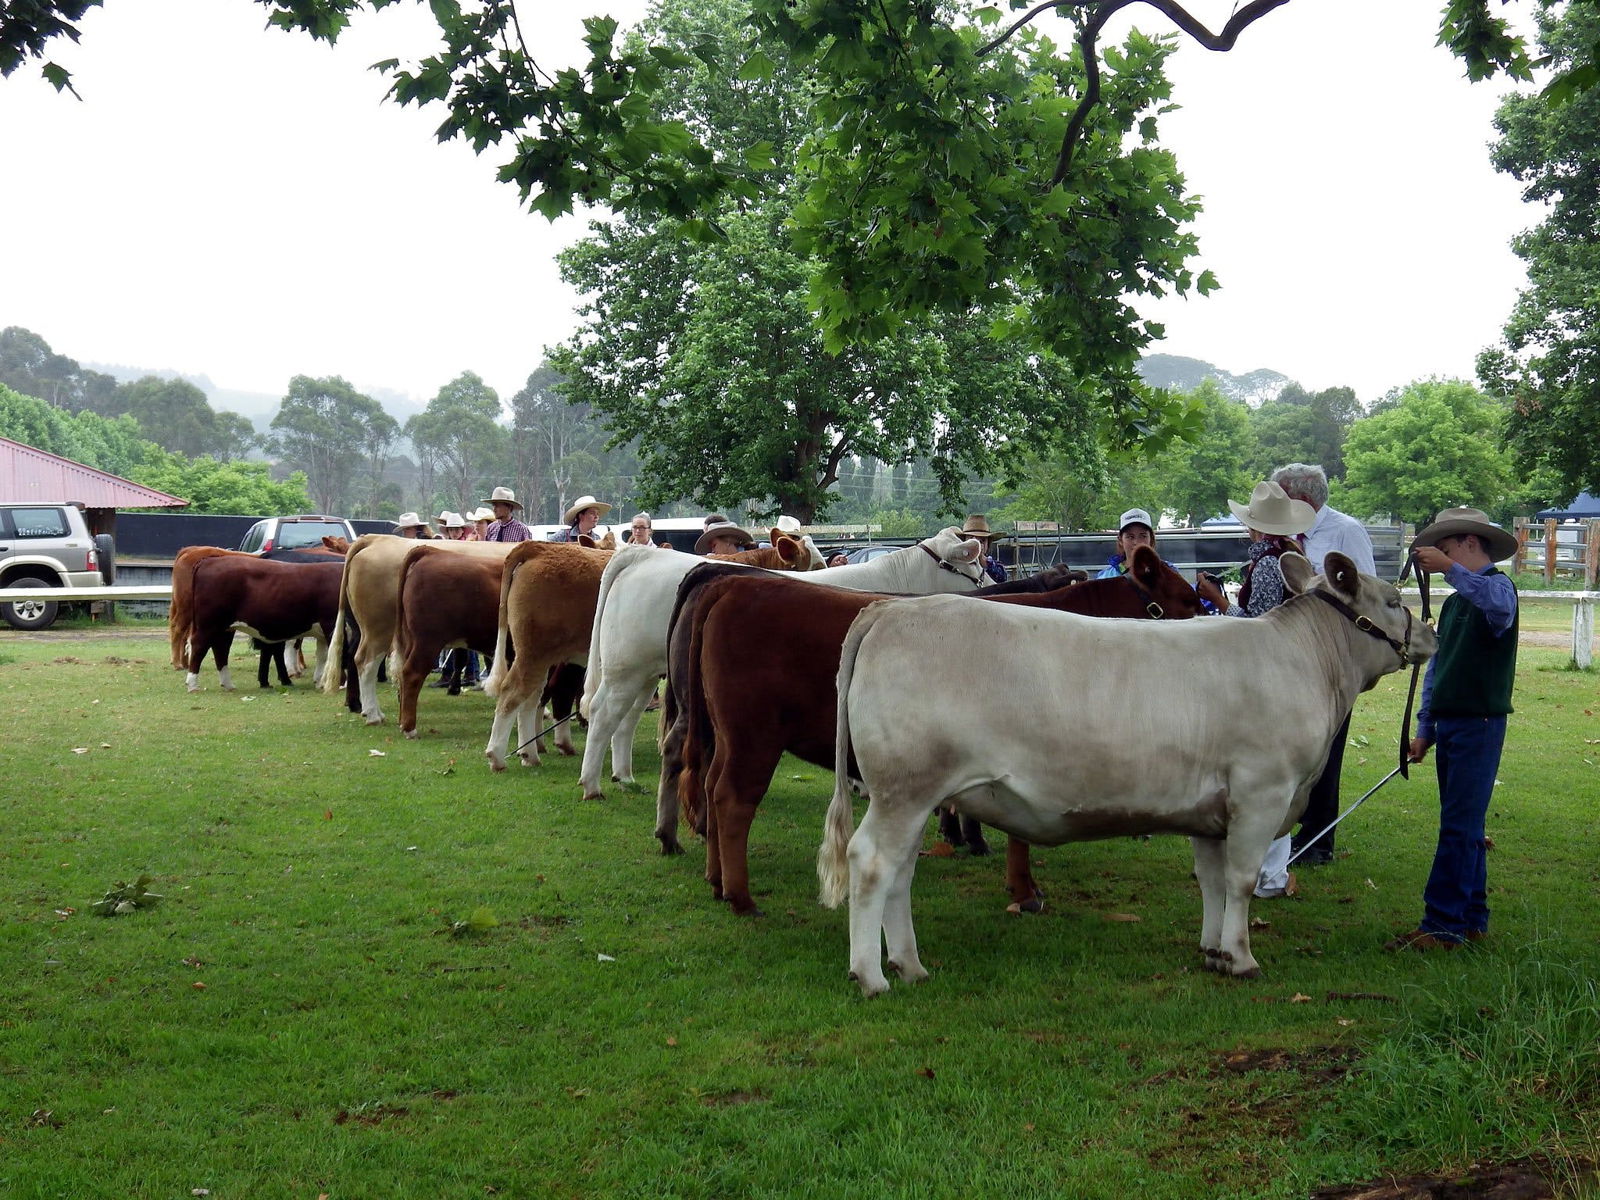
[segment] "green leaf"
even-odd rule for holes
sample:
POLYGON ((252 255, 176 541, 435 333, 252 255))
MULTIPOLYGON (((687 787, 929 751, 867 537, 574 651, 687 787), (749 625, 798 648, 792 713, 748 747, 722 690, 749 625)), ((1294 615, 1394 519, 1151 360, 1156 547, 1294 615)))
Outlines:
POLYGON ((764 80, 772 78, 776 70, 776 66, 772 59, 763 51, 758 49, 748 56, 741 65, 737 76, 741 81, 764 80))

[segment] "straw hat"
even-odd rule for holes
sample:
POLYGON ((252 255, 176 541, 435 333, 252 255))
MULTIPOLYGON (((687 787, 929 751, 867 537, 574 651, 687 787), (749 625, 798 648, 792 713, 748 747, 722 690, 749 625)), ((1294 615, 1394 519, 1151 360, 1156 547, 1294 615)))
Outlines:
POLYGON ((395 524, 396 529, 416 527, 423 527, 425 523, 416 511, 401 513, 395 524))
POLYGON ((986 542, 990 539, 998 535, 991 531, 985 516, 981 514, 970 514, 967 518, 961 532, 964 537, 981 539, 986 542))
POLYGON ((1316 510, 1304 501, 1290 499, 1279 484, 1269 481, 1264 481, 1255 485, 1248 507, 1229 500, 1230 510, 1242 524, 1261 533, 1282 536, 1291 536, 1305 533, 1316 520, 1316 510))
POLYGON ((1485 513, 1478 509, 1467 507, 1453 507, 1441 511, 1434 522, 1417 533, 1413 546, 1435 546, 1444 538, 1472 533, 1483 539, 1487 546, 1490 558, 1496 562, 1510 558, 1516 553, 1516 539, 1514 535, 1488 520, 1485 513))
POLYGON ((755 546, 755 540, 749 532, 732 521, 710 525, 700 536, 694 546, 694 553, 703 554, 708 552, 711 542, 718 537, 734 536, 738 539, 742 548, 749 548, 755 546))
POLYGON ((490 497, 480 503, 491 506, 495 503, 507 503, 514 509, 520 509, 524 506, 516 500, 513 490, 507 487, 495 487, 490 497))
POLYGON ((578 498, 565 512, 563 518, 563 523, 569 526, 575 523, 579 514, 585 510, 591 508, 596 509, 599 517, 605 516, 613 506, 609 503, 598 501, 593 495, 586 495, 578 498))

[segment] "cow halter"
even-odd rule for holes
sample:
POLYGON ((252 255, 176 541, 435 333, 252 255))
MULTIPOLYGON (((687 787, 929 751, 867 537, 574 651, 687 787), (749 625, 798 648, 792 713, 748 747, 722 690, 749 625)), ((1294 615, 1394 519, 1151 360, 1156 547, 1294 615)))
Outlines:
POLYGON ((965 571, 944 559, 932 548, 925 542, 918 542, 918 547, 934 560, 939 569, 951 572, 971 582, 976 587, 981 585, 982 574, 981 567, 974 566, 974 572, 970 575, 965 571))
MULTIPOLYGON (((1411 664, 1413 671, 1400 730, 1398 771, 1403 778, 1409 778, 1409 735, 1413 706, 1421 663, 1411 659, 1410 646, 1413 624, 1411 609, 1405 608, 1406 621, 1404 641, 1399 641, 1377 627, 1365 614, 1358 614, 1341 600, 1326 591, 1317 590, 1313 593, 1348 618, 1358 629, 1389 644, 1398 656, 1401 668, 1411 664)), ((1427 620, 1427 591, 1424 583, 1423 596, 1424 620, 1427 620)))
POLYGON ((1146 612, 1150 618, 1157 620, 1164 619, 1165 611, 1163 607, 1155 598, 1154 594, 1148 589, 1130 572, 1125 572, 1118 577, 1124 579, 1132 586, 1143 603, 1146 612))

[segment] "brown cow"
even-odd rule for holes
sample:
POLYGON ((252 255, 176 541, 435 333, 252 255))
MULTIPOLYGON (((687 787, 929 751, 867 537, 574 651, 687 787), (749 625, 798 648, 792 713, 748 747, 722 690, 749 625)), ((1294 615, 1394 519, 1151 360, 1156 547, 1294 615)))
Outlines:
POLYGON ((168 614, 169 634, 173 670, 188 670, 187 647, 191 636, 193 571, 195 564, 205 558, 234 555, 246 558, 298 562, 343 559, 345 539, 323 537, 323 548, 276 552, 264 556, 210 546, 193 546, 184 548, 175 556, 171 580, 172 591, 168 614))
MULTIPOLYGON (((400 570, 407 552, 420 544, 415 540, 387 534, 367 534, 350 544, 340 585, 338 615, 328 652, 333 662, 342 662, 347 645, 354 639, 356 647, 347 685, 347 702, 353 711, 360 711, 368 724, 380 724, 384 718, 377 699, 377 677, 380 664, 392 652, 397 632, 400 570)), ((424 544, 447 553, 502 561, 519 543, 439 541, 424 544)), ((339 671, 325 672, 320 686, 331 695, 340 690, 339 671)))
MULTIPOLYGON (((517 757, 527 766, 539 765, 539 750, 534 741, 542 698, 552 669, 566 663, 586 661, 601 575, 613 552, 570 543, 524 542, 515 544, 504 565, 498 608, 498 625, 493 668, 482 687, 497 700, 493 726, 485 753, 494 772, 506 769, 504 753, 514 719, 518 733, 517 757)), ((555 743, 561 754, 575 754, 568 721, 556 730, 555 743)))
MULTIPOLYGON (((706 876, 716 898, 729 900, 736 915, 758 913, 749 891, 747 845, 749 826, 785 750, 819 766, 833 763, 837 702, 834 680, 844 638, 857 614, 885 595, 819 588, 781 578, 729 573, 699 584, 686 579, 670 638, 668 679, 674 719, 680 710, 684 721, 679 762, 669 760, 665 731, 657 821, 672 808, 671 784, 688 813, 704 806, 707 855, 706 876), (751 650, 772 638, 780 630, 779 653, 761 654, 751 650)), ((1100 616, 1189 618, 1202 611, 1195 589, 1147 548, 1139 549, 1128 576, 1077 584, 1042 593, 976 593, 991 602, 1042 607, 1100 616)), ((1037 892, 1028 870, 1027 845, 1013 839, 1008 854, 1008 883, 1016 905, 1037 908, 1037 892)), ((936 649, 951 660, 951 688, 982 665, 962 663, 959 646, 936 649)), ((675 842, 675 813, 670 828, 656 830, 667 853, 675 842)))
POLYGON ((191 610, 186 685, 191 692, 198 690, 198 672, 207 653, 214 653, 223 689, 233 690, 228 661, 234 630, 241 630, 264 642, 283 642, 306 635, 317 639, 317 671, 323 671, 327 660, 326 650, 338 610, 340 563, 288 563, 265 560, 252 555, 226 554, 201 557, 194 563, 191 576, 191 610))
POLYGON ((444 543, 426 542, 414 545, 403 557, 399 578, 395 644, 399 659, 397 682, 400 729, 407 738, 417 737, 417 701, 423 684, 445 647, 465 647, 487 654, 495 649, 499 597, 505 560, 452 554, 442 548, 444 543))

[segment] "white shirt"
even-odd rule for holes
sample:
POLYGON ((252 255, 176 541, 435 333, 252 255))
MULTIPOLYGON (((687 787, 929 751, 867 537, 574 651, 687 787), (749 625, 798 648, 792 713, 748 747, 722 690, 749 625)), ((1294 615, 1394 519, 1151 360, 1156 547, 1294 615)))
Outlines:
POLYGON ((1371 541, 1363 525, 1356 519, 1325 505, 1318 511, 1316 519, 1306 534, 1306 555, 1316 572, 1324 572, 1324 559, 1329 552, 1337 551, 1349 557, 1360 572, 1370 575, 1377 575, 1371 541))

